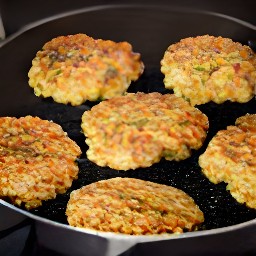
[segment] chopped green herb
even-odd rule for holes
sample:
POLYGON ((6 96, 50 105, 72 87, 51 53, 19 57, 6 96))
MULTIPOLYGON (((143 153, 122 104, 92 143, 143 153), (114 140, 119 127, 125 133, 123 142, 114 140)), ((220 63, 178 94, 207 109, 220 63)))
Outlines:
POLYGON ((194 69, 198 71, 205 71, 205 68, 201 66, 195 66, 194 69))

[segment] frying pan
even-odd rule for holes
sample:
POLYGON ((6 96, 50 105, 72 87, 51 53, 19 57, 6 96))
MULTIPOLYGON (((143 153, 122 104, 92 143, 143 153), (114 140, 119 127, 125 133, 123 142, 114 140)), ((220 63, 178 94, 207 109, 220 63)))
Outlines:
POLYGON ((49 99, 37 98, 29 87, 27 73, 31 66, 31 61, 46 42, 57 36, 79 33, 84 33, 95 38, 109 39, 116 41, 127 41, 131 43, 135 52, 140 52, 145 66, 145 71, 139 80, 131 84, 129 91, 172 93, 164 88, 163 81, 163 76, 160 71, 160 61, 167 47, 185 37, 208 34, 216 36, 228 37, 244 44, 256 38, 256 27, 246 22, 222 14, 185 9, 173 8, 169 6, 113 5, 86 8, 62 14, 31 24, 14 34, 1 44, 0 53, 1 68, 0 73, 1 84, 0 103, 0 115, 18 117, 28 115, 38 116, 43 119, 52 120, 61 125, 68 134, 70 138, 76 141, 83 151, 82 157, 79 161, 79 177, 65 194, 58 195, 56 199, 45 202, 41 207, 29 211, 12 205, 6 201, 0 200, 0 223, 13 216, 21 218, 29 217, 35 221, 38 240, 40 244, 64 255, 104 255, 108 256, 121 255, 200 255, 222 253, 236 255, 243 253, 256 253, 256 211, 238 203, 226 190, 226 185, 222 183, 215 185, 209 182, 203 175, 198 164, 198 158, 205 150, 210 139, 221 129, 234 124, 236 118, 247 113, 256 113, 255 98, 244 104, 226 102, 220 105, 213 103, 208 103, 197 107, 209 117, 210 127, 206 140, 201 150, 195 151, 189 159, 179 162, 163 160, 149 168, 141 168, 131 171, 118 171, 105 167, 99 167, 87 159, 85 153, 88 148, 84 141, 84 136, 81 132, 81 117, 84 112, 99 102, 86 102, 82 105, 76 107, 56 103, 49 99), (68 226, 65 214, 65 209, 71 191, 96 181, 119 176, 138 178, 176 187, 183 190, 193 198, 205 215, 205 221, 198 231, 178 235, 164 236, 130 236, 86 230, 68 226))

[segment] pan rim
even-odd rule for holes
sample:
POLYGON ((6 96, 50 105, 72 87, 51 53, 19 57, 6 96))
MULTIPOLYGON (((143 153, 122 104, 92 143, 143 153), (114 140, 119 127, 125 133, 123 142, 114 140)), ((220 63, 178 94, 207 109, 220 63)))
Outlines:
POLYGON ((1 199, 0 200, 0 204, 12 210, 41 223, 46 224, 53 226, 78 232, 83 234, 94 235, 105 238, 118 239, 125 240, 132 239, 137 242, 145 242, 165 240, 181 239, 188 238, 194 238, 204 236, 216 235, 220 234, 234 231, 238 230, 254 225, 256 226, 256 219, 254 219, 241 223, 225 227, 218 228, 207 230, 203 230, 184 233, 176 234, 177 233, 172 234, 154 235, 137 235, 135 236, 110 232, 96 231, 90 229, 74 227, 69 225, 58 222, 38 216, 26 211, 19 208, 1 199))
MULTIPOLYGON (((229 232, 240 229, 245 228, 252 225, 256 225, 256 218, 245 222, 225 227, 218 228, 207 230, 202 230, 193 232, 189 232, 180 234, 162 235, 152 235, 148 236, 142 235, 134 236, 122 234, 118 234, 107 232, 95 231, 83 228, 78 228, 74 227, 35 215, 31 213, 21 209, 0 199, 0 204, 24 215, 37 221, 47 224, 87 234, 100 236, 105 238, 128 239, 135 239, 136 241, 140 240, 144 242, 147 241, 152 241, 168 239, 177 239, 211 235, 219 234, 229 232)), ((54 15, 26 25, 19 30, 8 37, 0 43, 0 48, 7 44, 13 40, 27 31, 49 22, 70 16, 75 15, 81 14, 89 12, 94 12, 111 9, 123 9, 127 8, 152 9, 158 9, 158 11, 165 10, 169 11, 187 13, 208 15, 218 17, 229 20, 235 23, 239 24, 256 32, 256 26, 246 21, 227 15, 220 13, 208 11, 200 10, 196 10, 192 8, 174 8, 167 5, 147 5, 147 6, 139 4, 116 4, 114 5, 104 5, 92 6, 70 11, 54 15)))
POLYGON ((119 9, 117 8, 124 9, 130 8, 149 9, 158 9, 158 11, 169 11, 185 13, 198 14, 208 15, 222 18, 233 22, 241 25, 256 32, 256 26, 251 23, 235 17, 221 13, 217 12, 202 10, 198 10, 193 8, 171 7, 168 5, 155 5, 149 4, 151 5, 133 4, 112 4, 110 5, 101 5, 91 6, 64 12, 47 17, 27 24, 19 29, 19 30, 12 34, 2 41, 0 41, 0 49, 6 44, 13 40, 27 31, 49 22, 70 16, 74 15, 78 15, 84 13, 94 12, 111 9, 119 9))

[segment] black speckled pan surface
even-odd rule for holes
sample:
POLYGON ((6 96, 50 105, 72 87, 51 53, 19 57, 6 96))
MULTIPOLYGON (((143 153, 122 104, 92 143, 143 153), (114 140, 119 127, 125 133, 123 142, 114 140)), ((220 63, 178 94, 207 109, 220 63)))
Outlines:
POLYGON ((76 141, 83 151, 79 164, 80 171, 78 180, 74 181, 72 187, 64 195, 58 195, 56 199, 44 202, 42 206, 30 212, 36 215, 58 222, 66 224, 65 208, 71 191, 93 182, 118 176, 125 177, 132 177, 172 186, 183 190, 193 198, 205 215, 205 222, 199 229, 206 230, 229 226, 248 221, 256 218, 256 211, 245 206, 238 204, 226 190, 226 185, 222 183, 215 185, 209 182, 202 174, 198 162, 199 155, 203 153, 209 141, 220 129, 224 129, 229 125, 233 125, 237 117, 241 116, 247 113, 256 113, 255 98, 245 104, 227 102, 220 105, 209 103, 197 107, 209 117, 210 127, 206 141, 201 149, 193 152, 192 156, 188 159, 180 162, 176 162, 163 160, 151 167, 129 171, 118 171, 107 168, 100 168, 86 158, 87 146, 84 142, 85 138, 81 131, 81 115, 98 102, 87 102, 77 107, 68 106, 56 103, 49 99, 38 98, 33 95, 33 91, 29 88, 27 74, 36 53, 46 42, 56 36, 80 33, 84 33, 95 38, 110 39, 116 41, 129 41, 133 46, 134 51, 140 52, 146 68, 144 74, 135 82, 130 85, 129 92, 135 92, 139 91, 148 92, 157 91, 163 93, 173 93, 164 89, 163 76, 160 71, 160 62, 166 48, 172 43, 176 42, 185 37, 207 34, 228 37, 245 44, 250 39, 256 37, 256 30, 251 26, 215 14, 198 12, 186 10, 175 10, 165 7, 118 6, 103 8, 98 8, 71 13, 30 27, 11 39, 0 48, 0 85, 1 89, 0 96, 0 116, 17 116, 34 115, 44 119, 52 120, 61 125, 68 134, 70 138, 76 141))

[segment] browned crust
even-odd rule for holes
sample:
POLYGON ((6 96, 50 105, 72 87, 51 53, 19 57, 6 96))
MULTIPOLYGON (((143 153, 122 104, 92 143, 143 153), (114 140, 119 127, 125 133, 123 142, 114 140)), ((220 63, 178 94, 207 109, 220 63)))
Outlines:
POLYGON ((227 188, 235 199, 240 203, 244 203, 248 206, 256 209, 256 129, 255 122, 256 114, 248 114, 237 119, 236 124, 238 126, 228 126, 226 130, 220 130, 210 142, 205 152, 199 158, 199 163, 204 174, 214 183, 224 182, 228 183, 227 188))
POLYGON ((135 169, 139 167, 147 167, 158 161, 163 157, 169 160, 182 160, 189 157, 192 149, 199 149, 204 141, 208 127, 208 118, 199 110, 191 106, 183 99, 170 94, 163 95, 159 93, 150 93, 148 94, 139 92, 135 94, 131 93, 102 102, 83 114, 82 119, 82 128, 86 137, 86 142, 89 146, 87 153, 87 158, 101 166, 108 166, 114 169, 122 170, 135 169))
POLYGON ((60 36, 51 40, 44 45, 42 50, 38 51, 36 56, 32 62, 32 66, 28 74, 29 78, 29 85, 34 89, 35 95, 45 97, 51 97, 57 102, 66 104, 79 105, 88 100, 92 101, 110 98, 124 93, 127 89, 132 81, 137 80, 143 71, 144 67, 139 54, 132 51, 132 46, 127 42, 121 42, 117 43, 110 40, 94 39, 84 34, 75 34, 77 35, 60 36))
POLYGON ((173 187, 168 186, 132 178, 112 178, 112 179, 96 182, 72 192, 68 203, 66 212, 69 224, 73 226, 87 228, 102 231, 120 233, 132 235, 143 235, 173 233, 180 233, 184 231, 190 231, 194 230, 196 226, 204 221, 204 217, 202 213, 191 197, 184 192, 173 187))
POLYGON ((185 38, 169 46, 165 53, 161 63, 161 71, 165 76, 164 81, 166 88, 173 89, 175 94, 180 97, 183 97, 193 105, 198 105, 213 101, 219 104, 228 100, 242 103, 247 102, 253 97, 256 78, 256 55, 249 47, 233 41, 229 38, 217 37, 206 35, 201 36, 185 38))
POLYGON ((27 116, 22 118, 6 117, 0 117, 0 198, 10 198, 12 203, 19 205, 24 204, 27 209, 34 208, 40 206, 42 201, 55 198, 57 193, 64 193, 71 186, 73 179, 77 179, 78 167, 74 160, 81 154, 81 150, 67 135, 60 126, 52 122, 38 118, 38 117, 27 116))

